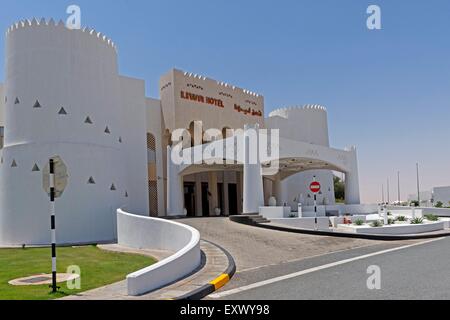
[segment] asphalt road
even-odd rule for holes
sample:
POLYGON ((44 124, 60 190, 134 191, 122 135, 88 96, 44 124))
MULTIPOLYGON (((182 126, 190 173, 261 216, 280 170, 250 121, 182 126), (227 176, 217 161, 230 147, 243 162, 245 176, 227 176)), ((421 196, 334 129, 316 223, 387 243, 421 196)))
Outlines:
POLYGON ((202 238, 220 245, 230 252, 236 262, 238 272, 226 286, 207 298, 212 299, 244 300, 249 299, 285 299, 289 300, 306 299, 368 299, 415 298, 413 287, 419 286, 421 296, 416 298, 440 297, 450 298, 450 240, 441 241, 366 258, 360 260, 361 256, 372 254, 387 250, 393 250, 406 246, 415 245, 424 241, 395 241, 391 242, 319 236, 289 233, 248 226, 232 222, 226 218, 198 218, 178 220, 199 229, 202 238), (375 264, 381 267, 381 290, 371 291, 367 289, 367 268, 375 264), (296 273, 337 263, 337 265, 298 276, 291 276, 287 279, 259 286, 260 282, 265 282, 296 273), (345 264, 340 263, 348 259, 359 259, 345 264), (428 287, 429 279, 438 284, 428 287), (229 291, 245 288, 243 292, 229 291), (442 277, 447 277, 448 281, 441 281, 442 277), (256 284, 257 288, 247 288, 256 284))
POLYGON ((346 300, 361 299, 366 300, 401 299, 450 299, 450 238, 421 241, 405 243, 401 246, 393 243, 377 244, 373 246, 353 249, 268 267, 264 267, 259 269, 249 270, 240 275, 247 281, 230 282, 230 285, 210 296, 209 299, 241 300, 309 300, 313 299, 324 300, 346 300), (378 266, 380 271, 380 289, 370 290, 367 285, 368 278, 372 275, 367 273, 370 266, 378 266))

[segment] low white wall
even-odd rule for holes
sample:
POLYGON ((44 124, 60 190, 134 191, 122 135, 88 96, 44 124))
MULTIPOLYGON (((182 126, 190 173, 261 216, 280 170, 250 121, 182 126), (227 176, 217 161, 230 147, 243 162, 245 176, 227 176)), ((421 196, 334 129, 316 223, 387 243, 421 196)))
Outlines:
POLYGON ((386 234, 394 235, 417 234, 430 232, 444 230, 444 222, 436 222, 434 223, 429 223, 417 225, 406 224, 404 225, 394 225, 381 227, 377 228, 369 227, 347 226, 339 225, 340 230, 344 230, 348 232, 351 232, 359 234, 379 234, 388 235, 386 234))
MULTIPOLYGON (((271 222, 284 225, 295 228, 310 230, 315 230, 315 218, 289 218, 285 219, 271 219, 271 222)), ((328 217, 318 217, 318 229, 320 230, 324 230, 328 231, 329 229, 329 225, 330 221, 328 217)))
MULTIPOLYGON (((352 215, 364 215, 376 213, 378 212, 378 205, 374 204, 349 205, 348 205, 338 204, 336 205, 318 206, 318 216, 325 216, 326 212, 337 212, 341 215, 349 214, 352 215)), ((314 216, 314 207, 310 206, 303 206, 303 216, 306 217, 314 216)))
POLYGON ((139 249, 148 249, 172 251, 173 255, 153 265, 133 273, 127 276, 127 286, 128 294, 134 296, 140 295, 155 290, 184 277, 199 267, 201 263, 200 240, 200 233, 195 229, 186 225, 166 220, 135 215, 127 213, 120 209, 117 212, 118 244, 128 247, 139 249))
MULTIPOLYGON (((289 218, 291 214, 291 207, 260 207, 260 215, 268 219, 270 219, 289 218)), ((293 214, 298 215, 298 213, 292 213, 293 214)))
POLYGON ((446 208, 422 208, 423 214, 425 215, 429 214, 433 214, 442 217, 450 217, 450 209, 446 208))
MULTIPOLYGON (((425 216, 427 214, 432 214, 437 215, 441 217, 450 217, 450 209, 448 208, 438 208, 418 207, 420 208, 416 208, 416 210, 421 210, 425 216)), ((413 208, 410 207, 396 206, 388 206, 388 210, 391 211, 409 211, 413 208)))

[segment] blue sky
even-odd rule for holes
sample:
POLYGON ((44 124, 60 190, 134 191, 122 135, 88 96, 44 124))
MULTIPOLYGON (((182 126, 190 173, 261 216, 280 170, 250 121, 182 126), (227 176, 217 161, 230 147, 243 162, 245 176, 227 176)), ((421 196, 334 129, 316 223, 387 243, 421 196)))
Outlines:
MULTIPOLYGON (((76 4, 82 8, 82 25, 93 27, 111 37, 118 45, 121 74, 146 79, 148 96, 158 97, 158 78, 173 67, 200 74, 231 83, 263 94, 266 99, 266 113, 279 107, 312 103, 325 105, 329 112, 331 145, 340 148, 356 144, 359 153, 361 189, 364 202, 380 201, 382 184, 391 177, 391 199, 397 199, 396 175, 400 169, 402 177, 402 198, 415 191, 415 162, 421 163, 422 189, 450 184, 449 160, 450 110, 450 0, 419 1, 343 0, 272 1, 204 0, 179 1, 109 0, 70 1, 58 0, 0 0, 0 30, 5 30, 11 24, 20 19, 34 17, 51 17, 66 20, 66 6, 76 4), (382 10, 382 31, 369 31, 366 27, 366 10, 369 4, 379 5, 382 10)), ((0 61, 4 60, 4 35, 0 43, 0 61)), ((0 67, 0 81, 3 81, 3 62, 0 67)))

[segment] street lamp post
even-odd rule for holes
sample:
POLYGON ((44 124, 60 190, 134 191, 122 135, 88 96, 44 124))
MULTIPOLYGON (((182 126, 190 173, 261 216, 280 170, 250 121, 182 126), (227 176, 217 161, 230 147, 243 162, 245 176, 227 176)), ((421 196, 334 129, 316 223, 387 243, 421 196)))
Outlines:
POLYGON ((419 171, 419 163, 416 163, 417 180, 417 188, 418 202, 419 208, 420 206, 420 188, 419 171))
POLYGON ((390 202, 390 190, 389 177, 387 180, 387 203, 389 206, 390 202))

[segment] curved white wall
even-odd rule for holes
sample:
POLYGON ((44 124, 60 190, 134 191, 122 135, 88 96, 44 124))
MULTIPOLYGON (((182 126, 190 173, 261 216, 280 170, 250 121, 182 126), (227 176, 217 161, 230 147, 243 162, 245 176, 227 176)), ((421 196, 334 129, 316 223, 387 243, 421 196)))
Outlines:
POLYGON ((115 209, 129 203, 126 195, 128 188, 126 177, 123 148, 120 137, 124 136, 121 118, 120 80, 118 75, 116 50, 112 43, 101 35, 87 30, 68 30, 61 24, 34 21, 16 24, 6 35, 6 71, 5 94, 8 100, 5 109, 5 147, 3 151, 3 162, 0 166, 0 243, 4 245, 37 244, 48 244, 50 240, 49 223, 50 219, 48 198, 42 188, 42 171, 32 171, 35 164, 42 170, 51 156, 59 155, 69 168, 69 184, 62 198, 56 201, 57 243, 82 243, 113 240, 115 236, 115 209), (90 177, 94 178, 96 184, 87 184, 90 177), (42 108, 33 108, 37 100, 42 108), (87 116, 92 120, 92 124, 85 123, 87 116), (67 115, 58 114, 62 107, 67 115), (18 166, 11 167, 14 160, 18 166))
POLYGON ((199 267, 201 263, 200 240, 200 233, 195 229, 186 225, 166 220, 154 218, 139 216, 127 213, 120 209, 117 210, 118 218, 118 243, 123 246, 140 249, 165 250, 175 252, 172 256, 149 267, 131 274, 127 276, 127 287, 129 295, 140 295, 155 290, 184 277, 199 267))

